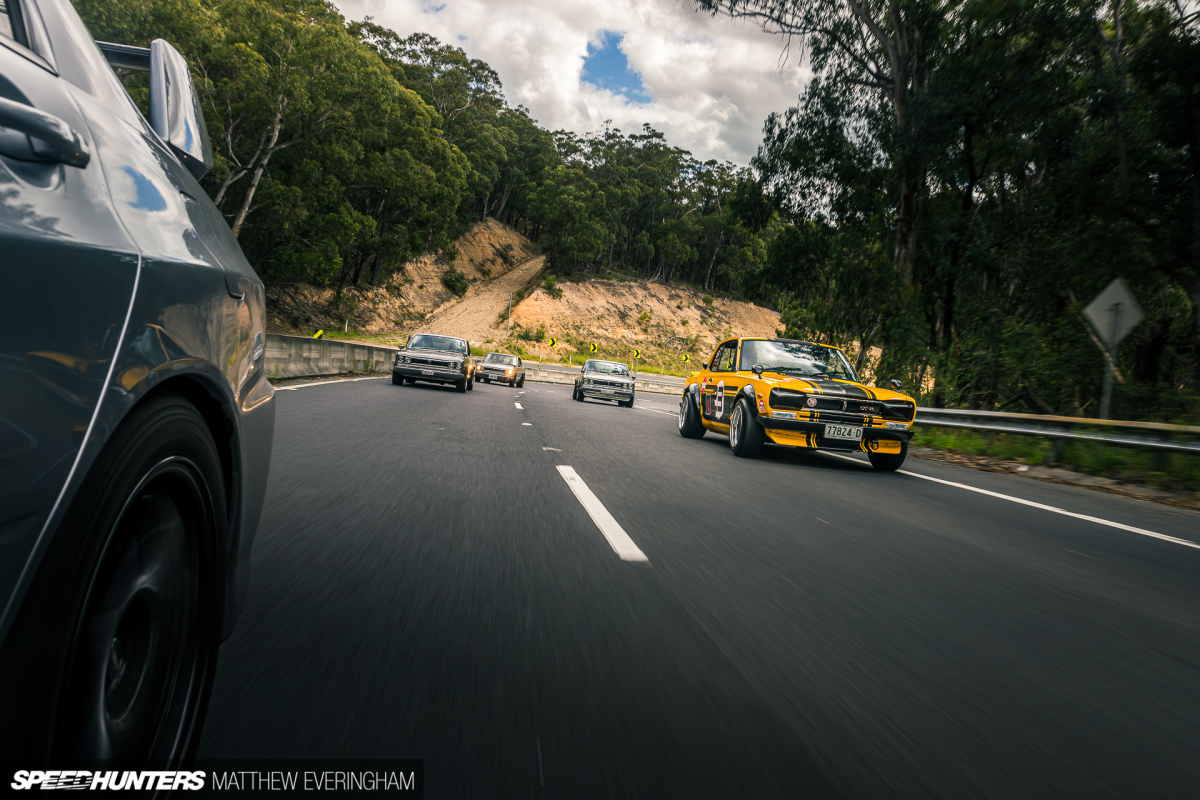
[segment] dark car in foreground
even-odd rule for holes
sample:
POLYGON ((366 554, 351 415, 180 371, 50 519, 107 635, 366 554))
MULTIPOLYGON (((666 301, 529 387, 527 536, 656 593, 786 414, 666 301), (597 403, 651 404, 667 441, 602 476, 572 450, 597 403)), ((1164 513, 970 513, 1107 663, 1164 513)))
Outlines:
POLYGON ((632 408, 635 397, 635 380, 624 363, 590 359, 585 362, 580 374, 575 380, 572 397, 581 403, 587 398, 616 401, 619 406, 632 408))
POLYGON ((476 378, 487 383, 505 383, 511 387, 523 387, 526 375, 522 359, 516 356, 493 352, 484 357, 478 365, 476 378))
POLYGON ((400 348, 393 366, 392 383, 398 385, 405 383, 412 384, 419 381, 454 385, 458 392, 463 393, 474 388, 474 366, 471 361, 469 346, 466 340, 461 338, 434 334, 414 334, 405 347, 400 348))
POLYGON ((0 304, 0 583, 0 754, 32 763, 151 762, 170 768, 190 759, 198 744, 221 640, 229 635, 247 596, 250 552, 264 499, 274 431, 274 392, 264 373, 264 289, 226 224, 197 181, 214 162, 200 105, 183 58, 161 38, 147 48, 96 45, 68 0, 8 0, 0 5, 0 304), (142 115, 110 67, 109 59, 150 73, 149 121, 142 115))

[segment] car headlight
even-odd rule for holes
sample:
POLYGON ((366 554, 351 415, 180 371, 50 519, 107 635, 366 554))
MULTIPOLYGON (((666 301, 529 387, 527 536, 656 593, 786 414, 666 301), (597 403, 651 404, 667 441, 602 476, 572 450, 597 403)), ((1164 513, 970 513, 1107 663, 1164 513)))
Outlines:
POLYGON ((886 422, 886 428, 891 429, 905 429, 908 427, 908 423, 902 422, 886 422))
POLYGON ((515 370, 510 368, 510 369, 507 370, 507 374, 509 375, 513 375, 515 371, 515 370))
POLYGON ((404 362, 406 363, 410 363, 411 361, 411 357, 407 356, 404 358, 404 362))

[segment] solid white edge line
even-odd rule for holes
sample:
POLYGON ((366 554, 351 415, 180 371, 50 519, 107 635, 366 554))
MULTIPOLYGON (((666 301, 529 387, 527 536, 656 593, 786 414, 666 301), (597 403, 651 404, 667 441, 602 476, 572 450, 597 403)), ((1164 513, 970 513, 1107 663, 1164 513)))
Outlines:
POLYGON ((515 402, 514 404, 517 410, 523 410, 523 406, 519 402, 515 402))
POLYGON ((365 380, 384 379, 389 376, 375 376, 370 377, 351 379, 343 379, 328 381, 320 381, 292 386, 276 387, 276 391, 291 390, 313 386, 326 385, 347 382, 355 382, 365 380))
POLYGON ((638 547, 571 466, 559 465, 557 469, 620 558, 626 561, 648 562, 648 558, 638 547))
MULTIPOLYGON (((1054 513, 1145 536, 1170 542, 1195 549, 1200 549, 1200 543, 1194 542, 1091 516, 1068 511, 1063 509, 991 491, 904 470, 896 470, 901 474, 973 492, 1054 513)), ((827 452, 823 454, 862 464, 867 463, 853 457, 827 452)))
POLYGON ((637 409, 650 411, 654 413, 667 414, 665 415, 677 416, 677 412, 667 411, 663 411, 655 409, 647 408, 643 406, 636 406, 637 409))

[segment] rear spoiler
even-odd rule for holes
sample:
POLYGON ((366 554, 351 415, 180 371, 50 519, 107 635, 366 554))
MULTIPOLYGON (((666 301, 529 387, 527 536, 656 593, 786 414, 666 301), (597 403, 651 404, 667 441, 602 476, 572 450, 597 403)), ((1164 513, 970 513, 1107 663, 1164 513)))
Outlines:
POLYGON ((148 48, 97 41, 96 44, 112 67, 129 69, 139 71, 150 71, 150 62, 151 50, 148 48))

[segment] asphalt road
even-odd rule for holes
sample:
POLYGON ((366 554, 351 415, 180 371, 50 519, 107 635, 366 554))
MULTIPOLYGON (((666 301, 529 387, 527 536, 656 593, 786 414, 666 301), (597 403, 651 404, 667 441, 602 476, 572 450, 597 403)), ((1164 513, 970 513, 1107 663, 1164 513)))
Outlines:
MULTIPOLYGON (((525 365, 527 372, 548 371, 567 373, 574 376, 580 374, 581 366, 572 366, 557 364, 544 364, 540 365, 536 362, 526 360, 525 365)), ((663 383, 677 385, 681 387, 686 384, 686 379, 669 375, 663 375, 649 371, 635 371, 631 374, 639 381, 646 380, 656 383, 663 383)), ((703 368, 701 364, 697 369, 703 368)))
POLYGON ((1200 549, 1115 526, 1200 541, 1200 514, 1084 490, 911 459, 906 474, 877 474, 863 462, 769 446, 756 461, 733 458, 723 437, 679 438, 670 397, 641 397, 634 409, 569 400, 569 386, 477 387, 472 393, 364 379, 279 392, 275 452, 264 521, 255 546, 250 605, 222 654, 200 757, 423 757, 429 797, 628 798, 767 797, 1191 797, 1200 782, 1200 549), (649 561, 621 561, 558 469, 570 465, 649 561))

